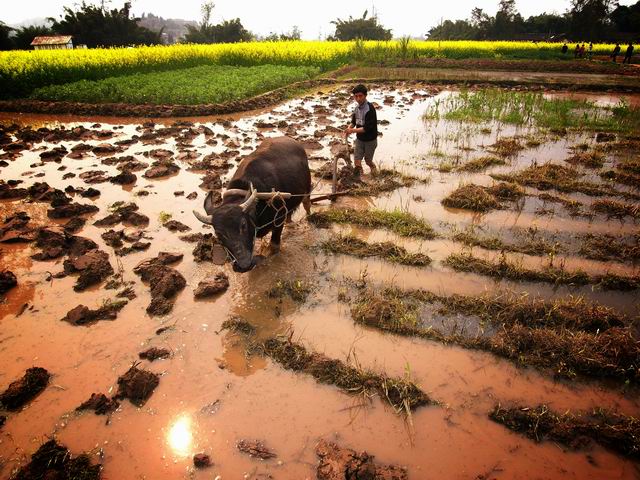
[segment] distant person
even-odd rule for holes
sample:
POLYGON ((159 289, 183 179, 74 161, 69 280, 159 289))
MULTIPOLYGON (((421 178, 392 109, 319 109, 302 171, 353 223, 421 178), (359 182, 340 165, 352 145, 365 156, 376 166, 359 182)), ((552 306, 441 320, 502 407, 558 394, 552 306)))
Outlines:
POLYGON ((593 56, 593 43, 591 42, 589 43, 588 52, 588 59, 591 60, 593 56))
POLYGON ((631 64, 631 60, 633 55, 634 47, 632 43, 633 42, 629 42, 624 59, 623 60, 623 65, 626 61, 626 63, 631 64))
POLYGON ((578 59, 580 52, 580 45, 578 44, 577 43, 574 52, 574 58, 578 59))
POLYGON ((364 85, 360 84, 353 88, 352 92, 356 105, 351 117, 351 124, 346 130, 346 136, 356 132, 356 138, 354 146, 354 174, 359 176, 362 172, 362 160, 363 158, 373 174, 376 172, 376 167, 373 161, 374 154, 377 147, 377 138, 378 134, 377 125, 377 116, 375 108, 371 103, 367 101, 367 89, 364 85))
POLYGON ((585 48, 585 43, 581 44, 579 54, 579 58, 584 58, 586 49, 585 48))
POLYGON ((612 54, 612 58, 614 63, 617 63, 617 57, 620 53, 621 51, 621 47, 619 43, 616 43, 616 45, 614 49, 612 54))
POLYGON ((568 46, 566 42, 565 42, 562 47, 562 51, 561 49, 563 55, 566 55, 568 52, 568 46))

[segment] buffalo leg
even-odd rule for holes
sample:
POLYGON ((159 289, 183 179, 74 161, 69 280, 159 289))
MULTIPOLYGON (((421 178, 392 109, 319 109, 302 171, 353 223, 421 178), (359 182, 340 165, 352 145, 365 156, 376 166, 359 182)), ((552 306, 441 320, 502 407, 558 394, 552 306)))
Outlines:
POLYGON ((271 253, 277 253, 280 251, 281 237, 284 226, 280 226, 278 227, 274 227, 272 231, 271 237, 270 246, 271 253))
POLYGON ((303 202, 303 206, 308 216, 311 212, 311 201, 310 196, 305 196, 303 202))

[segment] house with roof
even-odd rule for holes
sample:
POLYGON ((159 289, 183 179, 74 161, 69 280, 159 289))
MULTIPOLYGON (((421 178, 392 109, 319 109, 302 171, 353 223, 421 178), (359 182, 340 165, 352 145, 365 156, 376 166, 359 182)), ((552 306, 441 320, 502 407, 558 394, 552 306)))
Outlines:
POLYGON ((36 36, 31 43, 31 47, 32 45, 35 50, 44 50, 67 49, 73 49, 72 36, 70 35, 60 35, 56 36, 36 36))

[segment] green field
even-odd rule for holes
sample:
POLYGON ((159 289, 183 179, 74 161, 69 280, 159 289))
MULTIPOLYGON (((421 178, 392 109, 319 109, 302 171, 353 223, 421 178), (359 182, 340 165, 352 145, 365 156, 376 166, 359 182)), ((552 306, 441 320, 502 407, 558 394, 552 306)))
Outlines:
MULTIPOLYGON (((502 41, 410 41, 368 42, 289 41, 285 42, 256 42, 229 44, 156 46, 150 47, 50 51, 18 51, 0 52, 0 98, 25 98, 38 88, 85 80, 100 80, 105 78, 165 71, 175 71, 199 66, 224 65, 248 67, 266 65, 317 67, 323 73, 351 63, 369 65, 392 64, 398 61, 440 58, 453 59, 522 59, 539 60, 574 59, 571 55, 564 58, 560 52, 561 45, 557 43, 510 42, 502 41)), ((594 55, 603 55, 612 51, 613 45, 599 44, 594 46, 594 55)))
POLYGON ((288 84, 312 78, 320 73, 319 67, 268 65, 249 67, 219 66, 212 65, 160 72, 137 74, 108 78, 100 80, 85 80, 39 88, 32 93, 31 98, 52 101, 69 101, 91 103, 170 104, 192 105, 214 103, 221 103, 248 98, 288 84))

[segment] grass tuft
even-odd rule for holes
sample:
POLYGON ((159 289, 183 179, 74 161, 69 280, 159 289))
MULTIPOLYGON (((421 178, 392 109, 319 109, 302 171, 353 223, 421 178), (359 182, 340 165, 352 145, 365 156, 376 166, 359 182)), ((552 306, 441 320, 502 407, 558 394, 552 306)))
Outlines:
POLYGON ((600 409, 596 409, 589 413, 576 415, 566 412, 561 414, 554 412, 544 405, 533 408, 518 406, 504 409, 499 403, 488 416, 493 420, 512 430, 522 434, 537 442, 548 440, 554 441, 575 449, 585 447, 589 442, 593 441, 629 457, 636 459, 640 458, 640 420, 634 418, 600 409))
POLYGON ((325 251, 337 254, 342 254, 355 256, 359 258, 376 257, 398 264, 412 266, 425 266, 431 263, 431 258, 427 255, 419 253, 409 253, 406 249, 391 242, 384 242, 368 243, 353 235, 341 235, 339 236, 334 236, 321 244, 321 248, 325 251))
POLYGON ((332 223, 345 224, 352 224, 372 228, 381 228, 389 230, 401 236, 408 237, 417 237, 425 239, 434 239, 436 234, 431 226, 424 220, 416 217, 409 213, 398 210, 391 211, 375 210, 370 210, 364 211, 352 209, 330 209, 325 211, 315 212, 308 216, 308 220, 315 225, 321 227, 325 227, 332 223))

